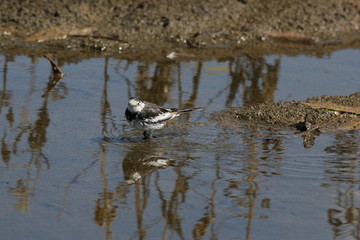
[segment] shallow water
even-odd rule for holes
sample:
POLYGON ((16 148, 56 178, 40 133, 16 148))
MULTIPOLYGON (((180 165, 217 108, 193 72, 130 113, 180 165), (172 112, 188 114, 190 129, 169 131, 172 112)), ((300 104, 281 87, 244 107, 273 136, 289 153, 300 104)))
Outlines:
POLYGON ((150 62, 133 61, 109 57, 84 59, 75 63, 59 63, 65 75, 43 98, 51 79, 50 63, 44 58, 1 55, 0 132, 2 160, 0 170, 0 196, 2 203, 0 210, 1 239, 332 239, 360 239, 359 223, 360 211, 360 135, 358 131, 319 135, 311 149, 303 148, 303 140, 289 131, 272 128, 251 127, 239 124, 238 129, 226 129, 209 120, 211 113, 228 107, 250 105, 257 102, 298 100, 320 95, 346 95, 360 91, 360 52, 356 49, 345 49, 323 57, 272 55, 258 58, 241 56, 226 59, 150 62), (125 120, 124 113, 129 96, 137 96, 157 104, 174 107, 204 106, 205 110, 182 116, 154 134, 158 137, 150 141, 143 141, 141 131, 132 129, 125 120))

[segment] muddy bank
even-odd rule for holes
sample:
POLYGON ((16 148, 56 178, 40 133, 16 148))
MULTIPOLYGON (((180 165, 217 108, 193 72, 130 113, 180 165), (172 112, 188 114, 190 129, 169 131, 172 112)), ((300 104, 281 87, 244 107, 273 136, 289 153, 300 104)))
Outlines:
POLYGON ((248 107, 240 108, 233 108, 214 113, 212 116, 214 120, 218 122, 223 126, 233 128, 239 128, 243 124, 252 124, 290 129, 313 134, 317 134, 321 132, 325 132, 330 133, 345 130, 353 130, 360 129, 360 92, 347 96, 323 96, 310 98, 303 101, 277 102, 267 102, 253 105, 248 107))
POLYGON ((44 0, 34 1, 26 1, 14 0, 1 2, 0 7, 2 11, 0 19, 0 37, 2 48, 10 45, 47 46, 63 49, 85 48, 90 50, 118 52, 128 49, 161 49, 165 48, 234 47, 248 46, 270 40, 297 42, 308 44, 322 44, 334 41, 338 43, 349 37, 358 37, 360 32, 360 2, 355 0, 285 1, 248 0, 198 1, 189 0, 181 1, 152 0, 148 1, 71 1, 67 0, 50 2, 44 0))

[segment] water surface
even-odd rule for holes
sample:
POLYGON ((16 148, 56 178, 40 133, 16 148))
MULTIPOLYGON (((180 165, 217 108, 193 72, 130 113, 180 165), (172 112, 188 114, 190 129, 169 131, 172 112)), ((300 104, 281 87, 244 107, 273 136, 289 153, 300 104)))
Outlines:
POLYGON ((360 91, 359 49, 345 49, 322 57, 274 55, 260 57, 240 56, 224 59, 174 61, 150 62, 128 60, 117 57, 90 58, 71 63, 58 61, 65 75, 44 97, 51 82, 51 68, 47 59, 28 56, 0 55, 1 72, 0 107, 0 137, 1 141, 0 194, 2 205, 0 212, 1 239, 345 239, 359 239, 360 179, 359 171, 360 149, 360 135, 358 131, 351 131, 320 135, 312 148, 305 149, 301 139, 288 130, 245 126, 241 124, 235 129, 227 129, 210 120, 210 114, 228 107, 247 106, 258 102, 298 100, 320 95, 346 95, 360 91), (138 96, 146 100, 170 107, 184 107, 203 106, 205 110, 182 116, 154 134, 158 137, 151 141, 143 141, 141 131, 132 129, 125 120, 124 113, 129 96, 138 96))

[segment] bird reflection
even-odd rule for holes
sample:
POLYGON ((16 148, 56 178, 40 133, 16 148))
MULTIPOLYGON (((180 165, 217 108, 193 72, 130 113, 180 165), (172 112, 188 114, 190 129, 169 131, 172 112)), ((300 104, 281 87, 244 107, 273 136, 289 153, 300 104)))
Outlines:
POLYGON ((158 169, 167 167, 170 163, 170 159, 165 158, 163 157, 164 153, 153 143, 149 144, 144 144, 142 143, 136 146, 130 151, 125 155, 123 162, 123 170, 125 181, 129 184, 133 184, 138 182, 146 176, 150 174, 158 169))

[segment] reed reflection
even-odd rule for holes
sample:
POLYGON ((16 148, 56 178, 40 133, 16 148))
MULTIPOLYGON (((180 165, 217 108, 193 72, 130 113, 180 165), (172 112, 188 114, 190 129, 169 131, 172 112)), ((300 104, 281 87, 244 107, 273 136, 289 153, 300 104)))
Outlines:
MULTIPOLYGON (((26 173, 24 177, 17 180, 15 186, 8 188, 16 200, 15 208, 24 211, 29 211, 30 198, 34 195, 36 184, 43 168, 50 169, 50 162, 43 150, 47 141, 47 130, 50 124, 50 116, 48 111, 49 97, 54 95, 55 99, 65 98, 66 90, 63 96, 54 90, 54 94, 49 91, 44 97, 41 105, 38 109, 36 118, 33 122, 28 118, 32 113, 28 110, 31 104, 30 97, 35 93, 35 89, 34 85, 36 81, 36 76, 34 75, 36 63, 36 59, 33 59, 33 64, 31 68, 31 80, 23 107, 20 112, 14 113, 12 109, 12 101, 15 96, 10 91, 6 89, 7 84, 8 62, 14 62, 15 58, 6 56, 5 60, 3 80, 3 88, 1 92, 0 103, 0 115, 2 114, 2 110, 7 108, 6 118, 10 128, 5 128, 1 140, 1 152, 3 161, 9 168, 24 168, 26 173), (17 164, 18 158, 18 153, 28 152, 30 155, 28 162, 21 160, 21 164, 17 164), (28 149, 22 144, 26 140, 28 149), (15 126, 16 120, 18 121, 15 126)), ((52 70, 49 79, 48 86, 56 87, 53 83, 55 77, 52 70)), ((66 89, 65 84, 62 89, 66 89)), ((35 96, 39 98, 40 96, 35 96)))
MULTIPOLYGON (((127 62, 124 68, 117 71, 127 83, 129 96, 138 96, 143 99, 163 106, 170 99, 175 97, 171 96, 173 88, 177 86, 178 99, 179 107, 194 107, 199 97, 198 95, 203 78, 202 73, 206 62, 202 61, 198 61, 192 79, 192 87, 188 99, 184 99, 185 94, 187 96, 188 86, 185 90, 183 76, 187 76, 188 69, 181 67, 185 64, 181 62, 168 62, 137 62, 137 76, 134 81, 124 74, 134 62, 127 62)), ((218 87, 224 87, 214 96, 200 96, 208 100, 209 105, 217 98, 227 92, 225 103, 225 107, 239 106, 235 101, 240 91, 242 97, 241 101, 243 106, 269 101, 273 101, 277 87, 281 61, 277 58, 271 62, 264 57, 240 56, 228 59, 229 73, 231 81, 229 85, 221 86, 218 87)))
POLYGON ((150 63, 145 62, 139 64, 138 69, 138 75, 136 79, 136 90, 135 94, 141 98, 147 101, 156 103, 160 105, 163 105, 169 97, 171 88, 173 84, 173 80, 172 73, 173 64, 169 63, 163 63, 159 62, 154 65, 150 63), (153 65, 154 67, 153 73, 151 73, 153 65))
POLYGON ((178 70, 177 68, 178 74, 179 96, 179 107, 192 108, 196 107, 196 103, 198 99, 198 94, 200 85, 201 75, 202 77, 203 62, 200 61, 196 63, 196 70, 193 77, 192 78, 192 87, 190 95, 188 99, 184 101, 182 94, 183 90, 182 89, 182 78, 181 80, 182 73, 181 64, 178 64, 178 70))
MULTIPOLYGON (((102 187, 102 191, 99 195, 99 197, 96 201, 96 205, 94 209, 94 220, 97 225, 105 228, 105 239, 109 240, 112 239, 112 225, 117 216, 117 211, 121 201, 117 200, 124 198, 126 199, 128 191, 126 187, 124 188, 118 187, 117 191, 112 191, 109 186, 106 169, 107 163, 107 152, 108 150, 106 145, 100 142, 99 146, 101 150, 101 163, 100 168, 102 187)), ((104 81, 100 106, 100 112, 102 127, 102 133, 104 140, 108 139, 108 135, 109 129, 108 122, 112 123, 112 129, 114 126, 114 122, 111 105, 108 96, 108 79, 109 81, 108 66, 109 61, 108 57, 104 57, 104 81)))
MULTIPOLYGON (((273 175, 279 175, 278 170, 281 163, 281 156, 284 152, 284 147, 282 147, 282 143, 278 136, 276 131, 269 130, 263 131, 255 127, 251 127, 242 137, 245 147, 246 159, 242 167, 243 177, 241 181, 230 181, 227 190, 229 197, 235 198, 239 209, 247 209, 247 211, 241 211, 236 215, 239 217, 244 217, 247 219, 246 230, 244 235, 244 239, 251 239, 252 226, 255 218, 259 218, 259 214, 255 213, 262 211, 258 208, 270 208, 271 199, 267 198, 259 199, 261 188, 259 177, 269 177, 273 175), (256 139, 263 139, 260 145, 256 139)), ((270 217, 262 213, 261 218, 265 220, 270 217)))
MULTIPOLYGON (((239 239, 252 239, 253 225, 256 220, 266 220, 271 217, 267 214, 267 209, 271 208, 271 198, 261 197, 261 183, 265 177, 270 177, 274 175, 279 175, 282 157, 284 149, 276 131, 262 131, 257 128, 248 128, 241 136, 241 144, 245 149, 238 150, 244 153, 240 159, 228 160, 225 165, 223 161, 227 159, 227 154, 218 150, 213 167, 213 171, 211 180, 207 185, 209 189, 204 201, 202 209, 203 213, 194 226, 192 232, 193 239, 219 239, 226 235, 226 228, 235 222, 239 239), (228 211, 222 211, 225 205, 228 211), (265 139, 260 142, 259 139, 265 139)), ((222 133, 218 135, 219 142, 224 141, 222 133)), ((192 187, 190 181, 190 189, 192 187)))
MULTIPOLYGON (((181 207, 187 200, 189 198, 191 185, 191 180, 196 177, 200 171, 199 169, 195 169, 194 173, 190 173, 186 171, 185 167, 187 163, 186 161, 179 161, 174 163, 173 170, 174 168, 175 178, 172 184, 173 185, 172 190, 168 190, 162 189, 159 174, 156 175, 155 184, 156 189, 158 194, 158 198, 160 202, 161 209, 161 213, 164 220, 164 226, 162 230, 162 238, 167 239, 171 236, 177 235, 181 239, 185 239, 185 230, 183 226, 182 214, 181 207), (170 192, 170 195, 166 194, 166 193, 170 192)), ((190 156, 187 156, 186 159, 190 159, 190 156)))
POLYGON ((337 192, 337 195, 335 203, 336 207, 328 209, 328 222, 332 227, 334 239, 360 239, 360 181, 359 174, 360 168, 358 156, 360 149, 360 137, 359 132, 355 131, 336 134, 336 140, 333 145, 326 148, 325 151, 336 156, 333 160, 327 162, 328 166, 325 173, 326 178, 331 182, 325 185, 334 185, 337 192))
POLYGON ((12 126, 13 122, 13 116, 12 109, 10 106, 11 98, 13 97, 12 95, 12 91, 7 89, 7 85, 8 65, 9 62, 14 62, 15 60, 16 59, 12 56, 6 56, 8 55, 4 56, 3 74, 2 88, 0 91, 0 114, 2 114, 2 111, 3 107, 7 107, 9 112, 8 112, 6 117, 9 122, 10 126, 12 126))
POLYGON ((102 96, 100 105, 101 107, 100 111, 101 117, 102 130, 102 134, 105 139, 107 139, 110 134, 109 133, 114 129, 116 129, 115 118, 116 117, 112 114, 112 110, 111 103, 109 100, 108 91, 108 83, 110 76, 108 72, 109 57, 105 57, 104 60, 104 70, 103 75, 104 73, 104 79, 102 92, 102 96))
MULTIPOLYGON (((6 119, 7 120, 10 127, 13 127, 14 121, 14 115, 13 110, 11 106, 11 100, 13 96, 12 91, 7 89, 7 85, 8 63, 10 62, 14 62, 14 57, 10 56, 4 56, 3 75, 2 88, 0 91, 0 116, 2 113, 3 108, 7 108, 6 119)), ((7 142, 7 131, 3 131, 5 132, 1 138, 1 153, 2 159, 5 164, 9 164, 11 157, 11 153, 10 146, 7 142)))
POLYGON ((101 150, 101 163, 100 168, 102 187, 102 192, 99 193, 99 197, 96 201, 96 204, 94 210, 94 220, 97 225, 105 228, 105 239, 108 240, 112 239, 112 225, 117 216, 117 212, 118 208, 121 203, 120 199, 125 198, 128 192, 126 188, 122 189, 119 186, 118 191, 111 191, 107 177, 106 169, 107 163, 107 146, 100 143, 99 145, 101 150))
POLYGON ((229 62, 230 75, 232 80, 230 86, 230 90, 225 105, 227 107, 231 107, 241 84, 243 87, 243 105, 248 106, 255 103, 261 103, 267 101, 273 101, 273 100, 277 86, 280 67, 280 59, 276 59, 273 63, 268 63, 264 57, 258 57, 243 56, 239 57, 236 57, 229 62))

